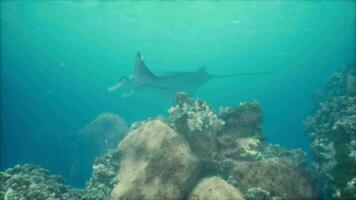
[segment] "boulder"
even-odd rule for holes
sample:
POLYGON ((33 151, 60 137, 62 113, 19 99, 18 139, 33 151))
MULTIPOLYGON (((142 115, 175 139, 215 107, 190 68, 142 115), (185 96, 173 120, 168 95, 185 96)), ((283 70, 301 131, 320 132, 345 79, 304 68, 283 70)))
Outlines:
POLYGON ((95 119, 88 124, 79 131, 79 137, 84 141, 93 148, 95 148, 98 153, 103 153, 107 151, 107 150, 116 146, 120 138, 121 138, 127 133, 128 129, 126 122, 123 118, 118 115, 111 113, 103 113, 98 115, 95 119))
POLYGON ((307 175, 302 171, 283 159, 274 157, 274 158, 265 159, 258 161, 244 161, 237 163, 232 171, 232 176, 238 181, 239 187, 242 191, 246 192, 250 187, 258 187, 263 189, 269 192, 273 196, 278 196, 284 199, 316 199, 318 195, 314 188, 312 183, 307 175))
POLYGON ((73 141, 73 146, 71 149, 71 154, 70 158, 72 159, 71 164, 69 170, 69 174, 71 179, 76 180, 80 182, 85 182, 90 178, 91 168, 94 161, 96 157, 104 155, 109 149, 114 149, 122 137, 127 133, 128 129, 126 122, 123 118, 118 115, 111 113, 102 113, 96 117, 93 121, 83 127, 76 135, 73 141))
POLYGON ((244 200, 242 193, 236 188, 233 186, 229 184, 221 178, 216 176, 213 177, 205 178, 196 185, 190 193, 188 197, 188 200, 217 200, 215 199, 224 200, 244 200))
POLYGON ((111 193, 112 200, 121 199, 182 199, 190 190, 195 183, 200 170, 200 162, 196 155, 191 150, 184 138, 166 124, 160 120, 154 120, 146 123, 131 132, 119 143, 118 148, 123 155, 117 177, 119 181, 111 193))

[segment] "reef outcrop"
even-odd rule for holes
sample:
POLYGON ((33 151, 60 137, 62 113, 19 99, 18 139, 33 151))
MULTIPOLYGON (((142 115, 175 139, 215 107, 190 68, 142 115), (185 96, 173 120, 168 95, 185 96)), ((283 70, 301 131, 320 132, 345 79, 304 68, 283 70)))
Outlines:
POLYGON ((258 102, 245 102, 236 107, 226 107, 220 108, 220 113, 215 113, 211 107, 205 101, 192 99, 184 93, 178 93, 176 99, 177 105, 171 108, 169 111, 168 121, 170 125, 185 137, 193 151, 202 161, 201 178, 212 176, 219 176, 225 179, 229 183, 239 189, 245 197, 249 193, 252 200, 261 191, 265 191, 269 199, 292 199, 296 198, 303 199, 314 199, 319 197, 319 193, 314 186, 314 181, 308 173, 306 154, 300 149, 288 150, 278 145, 269 144, 267 145, 263 143, 265 137, 261 130, 262 124, 262 110, 258 102), (196 122, 200 128, 190 128, 195 126, 188 124, 196 122), (260 190, 253 190, 250 188, 259 188, 260 190))
POLYGON ((312 166, 315 174, 317 174, 319 180, 326 194, 333 199, 356 199, 356 95, 355 91, 356 69, 355 65, 349 65, 343 70, 332 75, 328 80, 323 89, 318 92, 320 96, 320 102, 315 112, 305 120, 306 131, 309 137, 314 158, 312 166))

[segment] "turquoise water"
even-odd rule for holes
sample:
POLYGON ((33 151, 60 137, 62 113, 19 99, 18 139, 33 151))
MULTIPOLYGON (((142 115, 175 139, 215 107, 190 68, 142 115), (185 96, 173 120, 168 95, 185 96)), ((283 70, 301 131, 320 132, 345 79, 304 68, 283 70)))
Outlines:
POLYGON ((322 86, 328 76, 344 65, 355 61, 355 1, 208 1, 186 2, 70 1, 1 1, 1 169, 11 167, 15 164, 27 162, 39 164, 66 177, 72 184, 81 185, 83 180, 70 179, 68 169, 69 162, 62 156, 68 149, 66 144, 74 141, 63 141, 61 136, 74 134, 101 113, 112 112, 121 116, 129 123, 159 115, 167 115, 167 110, 172 103, 172 98, 153 94, 149 91, 139 91, 124 99, 121 92, 108 92, 107 88, 115 83, 119 77, 133 73, 136 52, 141 52, 148 67, 154 72, 181 71, 193 71, 206 65, 208 74, 221 75, 258 72, 277 72, 272 74, 213 79, 200 87, 193 95, 209 102, 216 108, 227 105, 237 105, 242 101, 258 100, 262 105, 264 116, 263 129, 268 138, 266 142, 280 144, 289 148, 302 148, 309 153, 309 144, 305 135, 303 121, 314 109, 313 92, 322 86))

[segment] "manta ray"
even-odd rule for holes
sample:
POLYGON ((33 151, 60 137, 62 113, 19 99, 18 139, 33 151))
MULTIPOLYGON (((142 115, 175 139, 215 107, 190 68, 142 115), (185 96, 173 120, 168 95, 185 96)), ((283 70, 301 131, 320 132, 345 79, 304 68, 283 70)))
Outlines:
POLYGON ((188 72, 161 73, 153 73, 145 64, 142 57, 139 51, 136 56, 135 64, 134 69, 134 74, 127 76, 123 76, 119 78, 118 82, 108 88, 108 91, 112 92, 125 87, 129 89, 126 93, 122 94, 122 97, 127 97, 132 95, 136 91, 148 89, 152 89, 160 91, 165 93, 169 95, 174 95, 178 92, 182 91, 186 92, 190 94, 194 93, 197 89, 210 80, 214 78, 225 78, 241 76, 252 75, 258 75, 271 73, 273 72, 246 73, 242 73, 230 75, 214 75, 206 73, 206 67, 201 67, 194 71, 188 72))

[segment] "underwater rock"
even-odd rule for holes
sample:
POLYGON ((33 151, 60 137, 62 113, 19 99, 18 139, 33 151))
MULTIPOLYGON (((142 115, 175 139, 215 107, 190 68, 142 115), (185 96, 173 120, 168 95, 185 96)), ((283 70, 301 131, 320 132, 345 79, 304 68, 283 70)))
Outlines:
POLYGON ((293 149, 289 150, 277 144, 267 144, 259 156, 260 159, 264 159, 271 158, 275 157, 282 158, 286 161, 289 161, 291 165, 293 165, 301 169, 305 169, 308 167, 307 164, 308 160, 307 159, 307 155, 303 150, 299 148, 297 149, 293 149))
MULTIPOLYGON (((219 117, 224 120, 225 124, 224 125, 217 135, 218 150, 218 154, 217 158, 219 159, 218 163, 219 167, 223 169, 223 171, 230 171, 235 165, 241 161, 255 161, 267 158, 269 156, 265 155, 266 147, 263 143, 265 136, 261 131, 262 123, 262 110, 260 104, 256 102, 248 102, 240 103, 240 105, 235 107, 224 107, 220 108, 219 117)), ((275 157, 276 155, 268 155, 271 157, 275 157)))
POLYGON ((306 154, 301 150, 293 150, 289 151, 277 145, 272 146, 267 144, 267 146, 262 143, 266 136, 261 132, 262 120, 262 110, 259 102, 245 102, 236 107, 225 107, 220 109, 219 115, 215 114, 208 104, 201 100, 195 100, 190 98, 184 93, 178 93, 176 97, 177 106, 170 108, 168 121, 171 126, 186 138, 193 152, 196 153, 201 160, 203 165, 203 174, 208 174, 225 173, 233 168, 235 162, 246 161, 255 161, 267 158, 276 157, 282 157, 291 162, 291 164, 296 166, 305 167, 306 163, 306 154), (189 123, 196 123, 204 128, 197 130, 188 127, 196 127, 196 125, 189 125, 189 123), (198 116, 207 115, 202 119, 198 116))
POLYGON ((315 103, 318 104, 330 98, 340 96, 352 96, 356 95, 356 67, 355 63, 354 63, 344 66, 342 70, 331 75, 326 82, 326 83, 322 88, 322 89, 316 91, 315 94, 315 103))
POLYGON ((225 123, 225 124, 220 132, 226 134, 234 135, 240 138, 245 137, 257 137, 264 140, 264 136, 261 131, 262 123, 263 119, 261 105, 257 102, 242 102, 239 106, 235 107, 221 107, 219 116, 225 123))
POLYGON ((190 193, 188 197, 188 200, 217 200, 215 199, 224 200, 244 200, 243 195, 239 190, 222 179, 222 178, 214 176, 214 177, 205 178, 198 183, 193 189, 190 193))
POLYGON ((218 155, 220 166, 223 166, 223 168, 230 168, 234 165, 233 162, 237 161, 246 160, 255 160, 260 159, 261 153, 263 150, 264 146, 262 142, 265 138, 264 134, 261 132, 262 120, 262 113, 260 105, 258 102, 245 102, 239 104, 241 105, 234 107, 224 107, 220 108, 219 116, 225 123, 224 125, 217 135, 218 151, 218 155))
POLYGON ((188 136, 194 134, 201 133, 207 135, 212 135, 217 133, 222 127, 225 123, 223 120, 219 119, 217 115, 213 112, 211 107, 209 106, 207 102, 200 100, 195 100, 190 98, 187 94, 183 92, 179 92, 176 96, 176 106, 170 108, 168 112, 169 112, 169 116, 168 120, 171 126, 175 128, 178 132, 183 133, 188 136))
MULTIPOLYGON (((259 187, 252 187, 247 190, 245 197, 248 200, 270 200, 272 199, 271 194, 267 191, 259 187)), ((276 199, 276 197, 273 198, 276 199)))
POLYGON ((88 143, 91 147, 95 147, 99 153, 103 153, 109 149, 115 148, 118 142, 128 131, 128 127, 125 120, 121 117, 115 114, 111 113, 103 113, 99 115, 92 121, 79 131, 79 136, 81 140, 85 140, 84 143, 88 143))
POLYGON ((205 101, 192 99, 185 93, 181 92, 176 95, 176 106, 170 108, 168 121, 171 127, 175 129, 187 139, 193 152, 196 153, 203 162, 203 167, 209 170, 216 168, 220 169, 225 168, 225 165, 229 165, 230 159, 246 159, 255 158, 258 151, 255 149, 260 149, 261 145, 261 141, 264 137, 261 132, 262 114, 260 104, 256 102, 246 103, 242 103, 237 107, 226 107, 222 109, 219 115, 215 114, 211 107, 205 101))
POLYGON ((42 200, 66 200, 81 199, 81 191, 79 190, 73 189, 65 185, 64 184, 64 180, 60 176, 50 175, 49 171, 38 166, 30 164, 26 164, 22 165, 18 165, 3 172, 0 172, 0 199, 9 200, 31 199, 42 200))
POLYGON ((87 181, 90 177, 90 173, 93 161, 97 156, 101 156, 110 149, 116 148, 116 146, 119 141, 128 132, 128 127, 125 120, 119 116, 115 114, 111 113, 103 113, 98 115, 95 119, 85 126, 77 133, 75 141, 75 145, 72 149, 73 153, 72 158, 72 162, 70 168, 70 176, 72 179, 79 180, 83 182, 87 181))
POLYGON ((217 148, 217 139, 216 134, 222 127, 224 123, 213 111, 206 101, 199 100, 195 100, 191 98, 184 92, 179 92, 176 96, 176 105, 168 110, 169 114, 168 121, 169 125, 176 130, 186 138, 189 143, 190 147, 194 153, 196 153, 206 166, 214 163, 217 156, 218 149, 217 148))
POLYGON ((238 138, 234 136, 230 135, 222 135, 218 137, 219 154, 223 161, 224 160, 228 159, 237 160, 256 160, 263 149, 263 144, 262 146, 261 140, 254 138, 250 137, 238 138))
POLYGON ((110 150, 105 154, 95 159, 93 166, 93 170, 91 179, 87 182, 83 193, 82 200, 105 200, 110 199, 111 192, 114 187, 118 182, 116 175, 119 169, 121 157, 119 151, 116 149, 110 150))
POLYGON ((190 150, 189 146, 183 137, 160 120, 155 120, 146 123, 138 128, 132 131, 119 143, 118 148, 123 158, 121 162, 117 177, 119 181, 111 193, 112 199, 180 199, 184 197, 195 183, 200 170, 200 162, 196 155, 190 150))
MULTIPOLYGON (((261 131, 262 121, 262 112, 259 102, 245 102, 236 107, 227 107, 220 109, 220 114, 216 115, 205 101, 190 99, 185 93, 178 93, 176 99, 177 105, 169 110, 170 113, 168 121, 170 125, 186 138, 192 150, 203 162, 201 174, 202 178, 213 175, 218 175, 226 178, 228 182, 242 190, 247 192, 248 188, 260 187, 269 192, 268 198, 273 199, 277 199, 281 197, 285 199, 297 198, 302 199, 309 199, 317 197, 319 193, 315 191, 311 178, 308 177, 306 166, 307 161, 306 154, 300 149, 288 150, 278 145, 265 145, 262 143, 265 137, 261 131), (201 121, 200 114, 208 116, 201 121), (204 127, 200 129, 190 128, 195 126, 204 127), (193 122, 199 125, 188 125, 193 122)), ((251 195, 255 192, 251 190, 251 195)))
POLYGON ((356 199, 356 185, 355 181, 356 173, 356 96, 354 90, 355 85, 349 83, 354 79, 356 71, 355 64, 346 69, 331 76, 323 89, 324 93, 324 98, 315 112, 305 120, 305 127, 310 141, 314 159, 312 164, 314 173, 318 176, 319 181, 327 195, 333 199, 356 199))
POLYGON ((239 189, 245 192, 248 192, 248 189, 252 187, 258 187, 263 189, 269 192, 273 196, 278 196, 284 199, 316 199, 318 195, 317 191, 315 191, 313 184, 304 171, 300 170, 283 159, 279 158, 270 158, 257 161, 246 161, 236 162, 234 167, 231 171, 231 176, 237 180, 239 189))

